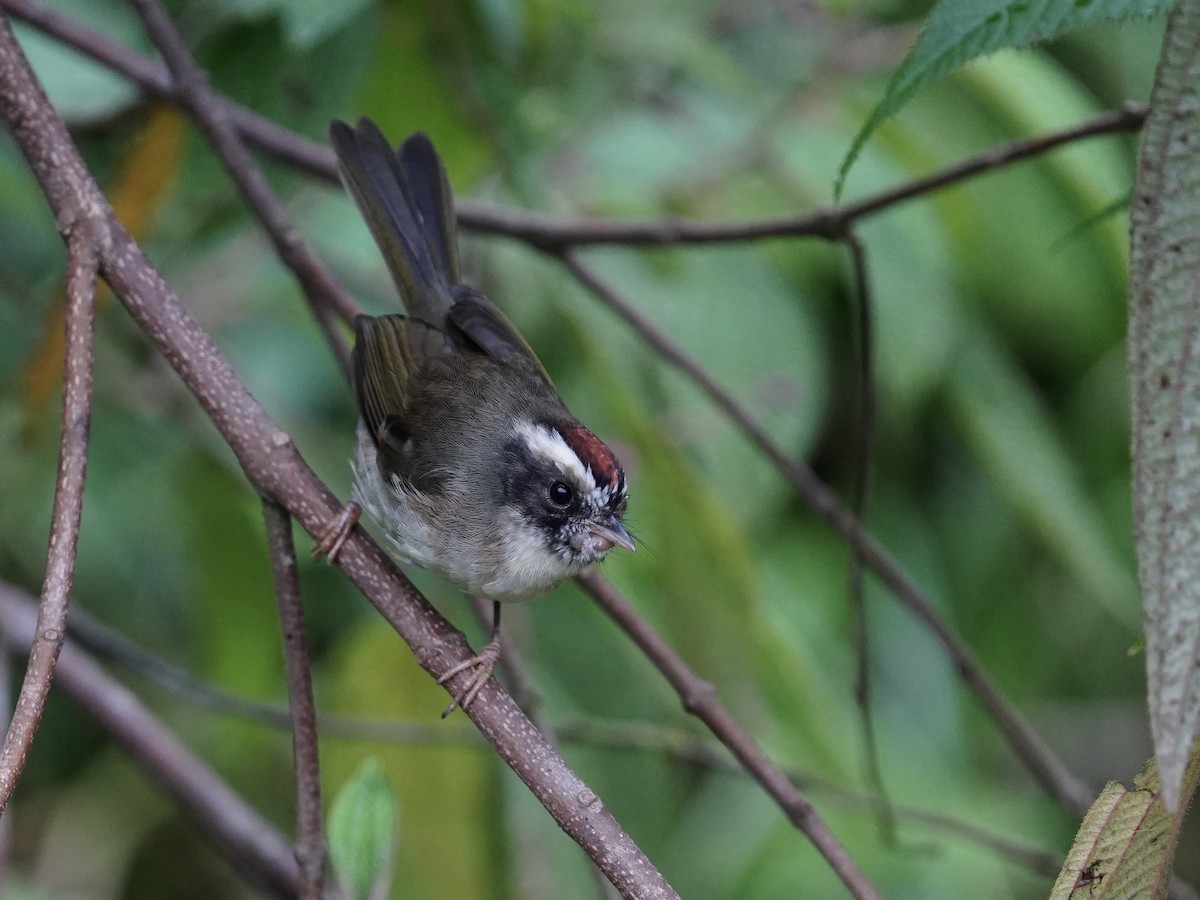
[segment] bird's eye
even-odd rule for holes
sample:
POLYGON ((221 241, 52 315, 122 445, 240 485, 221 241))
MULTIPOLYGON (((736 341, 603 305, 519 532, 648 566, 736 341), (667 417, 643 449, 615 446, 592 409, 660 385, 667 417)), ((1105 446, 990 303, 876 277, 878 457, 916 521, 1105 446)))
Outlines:
POLYGON ((556 481, 549 487, 549 498, 556 505, 565 507, 571 503, 574 497, 574 493, 570 486, 560 481, 556 481))

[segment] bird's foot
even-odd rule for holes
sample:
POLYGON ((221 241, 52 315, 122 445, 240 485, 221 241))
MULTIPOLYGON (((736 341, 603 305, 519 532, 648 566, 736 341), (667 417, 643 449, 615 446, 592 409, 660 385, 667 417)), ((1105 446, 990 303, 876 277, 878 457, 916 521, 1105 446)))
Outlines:
POLYGON ((361 506, 356 501, 349 501, 341 510, 338 515, 333 521, 319 536, 313 547, 313 554, 314 558, 325 556, 330 563, 334 563, 339 553, 359 519, 362 511, 361 506))
POLYGON ((444 684, 458 674, 469 671, 471 676, 463 687, 453 696, 453 700, 442 713, 443 719, 459 707, 466 711, 492 675, 493 671, 501 656, 501 646, 498 640, 491 640, 479 654, 458 664, 438 679, 438 684, 444 684))

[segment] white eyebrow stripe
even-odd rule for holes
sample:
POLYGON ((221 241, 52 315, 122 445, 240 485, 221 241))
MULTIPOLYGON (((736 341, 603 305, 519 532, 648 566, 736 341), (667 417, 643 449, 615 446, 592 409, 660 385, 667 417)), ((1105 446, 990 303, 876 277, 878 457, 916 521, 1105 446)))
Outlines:
POLYGON ((577 479, 580 485, 591 486, 595 483, 589 471, 583 464, 579 457, 558 432, 546 426, 527 422, 520 422, 515 427, 515 432, 526 444, 534 454, 553 461, 577 479))

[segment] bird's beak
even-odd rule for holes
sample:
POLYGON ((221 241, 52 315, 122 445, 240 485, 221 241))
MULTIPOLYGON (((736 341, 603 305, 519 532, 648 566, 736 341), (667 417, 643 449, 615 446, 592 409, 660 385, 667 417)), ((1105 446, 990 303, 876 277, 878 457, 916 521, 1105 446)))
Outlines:
POLYGON ((593 549, 602 554, 616 545, 633 552, 637 549, 632 539, 616 516, 610 516, 604 524, 598 523, 589 524, 588 529, 594 539, 593 549))

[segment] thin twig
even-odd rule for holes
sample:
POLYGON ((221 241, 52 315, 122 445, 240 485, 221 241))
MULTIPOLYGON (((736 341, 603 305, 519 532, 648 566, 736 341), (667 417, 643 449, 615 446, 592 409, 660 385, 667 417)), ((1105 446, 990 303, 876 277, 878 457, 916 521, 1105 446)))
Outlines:
POLYGON ((741 728, 717 697, 714 685, 702 680, 611 584, 594 570, 587 570, 576 579, 598 604, 634 641, 678 692, 685 710, 703 721, 751 775, 778 804, 791 822, 807 836, 856 898, 877 898, 881 896, 820 817, 804 795, 770 759, 750 735, 741 728))
POLYGON ((324 882, 325 864, 325 844, 322 825, 318 749, 318 733, 305 622, 290 516, 273 501, 263 500, 268 547, 276 590, 285 655, 297 798, 297 837, 295 851, 300 873, 299 900, 319 900, 324 882))
MULTIPOLYGON (((959 163, 843 206, 742 222, 692 222, 673 220, 634 222, 558 216, 501 208, 468 200, 456 200, 456 211, 460 224, 469 230, 514 238, 547 251, 562 251, 574 246, 609 244, 653 246, 754 241, 767 238, 810 236, 837 239, 855 222, 916 198, 990 171, 1091 137, 1138 131, 1145 120, 1146 105, 1129 102, 1080 124, 1033 138, 1020 139, 995 147, 959 163)), ((168 71, 156 62, 116 43, 76 21, 29 0, 0 0, 1 8, 134 81, 161 99, 180 103, 168 71)), ((321 144, 290 131, 225 98, 229 116, 247 142, 274 157, 330 182, 337 179, 333 154, 321 144)))
MULTIPOLYGON (((77 647, 69 643, 59 657, 56 681, 64 693, 102 727, 112 740, 159 786, 205 839, 214 844, 249 882, 273 896, 291 900, 296 896, 297 866, 288 843, 203 762, 166 729, 129 689, 114 679, 77 647)), ((39 630, 34 610, 23 593, 0 582, 0 634, 15 645, 27 647, 39 630)))
MULTIPOLYGON (((848 509, 859 522, 865 522, 876 419, 876 377, 874 359, 873 305, 865 248, 855 232, 849 229, 844 241, 849 251, 854 288, 853 317, 857 337, 857 390, 861 403, 853 465, 852 494, 848 509)), ((867 783, 876 799, 882 836, 885 844, 895 844, 895 819, 883 776, 872 707, 871 646, 869 620, 865 591, 865 567, 856 543, 850 542, 851 554, 848 577, 848 591, 852 613, 856 659, 855 694, 864 742, 864 766, 867 783)))
POLYGON ((787 455, 746 408, 673 338, 645 315, 570 251, 559 258, 570 273, 630 325, 638 335, 664 359, 693 381, 744 435, 757 447, 799 494, 815 514, 842 535, 866 565, 936 636, 970 691, 974 692, 1035 779, 1071 811, 1081 816, 1089 807, 1095 792, 1064 765, 989 678, 964 641, 942 617, 912 579, 872 536, 863 530, 860 522, 806 464, 787 455))
MULTIPOLYGON (((181 667, 165 660, 80 609, 74 609, 67 631, 68 638, 90 654, 134 673, 176 698, 215 712, 239 718, 281 731, 290 731, 292 727, 290 709, 280 705, 236 695, 214 686, 181 667)), ((321 713, 317 718, 318 732, 325 737, 353 740, 459 745, 465 742, 487 747, 477 731, 464 722, 460 727, 450 722, 401 723, 389 720, 321 713)))
MULTIPOLYGON (((101 258, 103 275, 135 321, 148 334, 199 401, 228 444, 255 490, 283 506, 311 535, 320 534, 336 518, 341 506, 300 455, 290 438, 255 401, 222 354, 115 217, 39 84, 5 20, 0 25, 0 108, 58 220, 88 220, 106 228, 110 239, 101 258)), ((628 898, 670 898, 678 895, 622 828, 608 809, 542 737, 505 692, 493 680, 470 708, 471 719, 559 824, 593 859, 628 898)), ((436 678, 472 655, 466 640, 428 602, 363 529, 356 529, 337 557, 337 563, 413 649, 419 663, 436 678)))
POLYGON ((228 113, 229 106, 211 89, 207 73, 194 61, 186 44, 160 3, 150 0, 131 0, 149 36, 162 55, 173 78, 176 96, 193 118, 237 186, 245 202, 254 212, 275 247, 280 259, 296 276, 315 320, 325 336, 331 350, 347 375, 350 369, 349 350, 337 320, 350 321, 361 311, 356 303, 301 237, 290 216, 247 150, 235 125, 228 113))
POLYGON ((984 173, 1090 137, 1138 131, 1145 121, 1146 105, 1127 101, 1118 108, 1071 127, 1037 137, 1021 139, 997 146, 959 163, 841 207, 826 207, 807 212, 744 222, 694 222, 663 220, 629 222, 567 218, 464 204, 459 209, 460 222, 469 229, 516 238, 545 251, 562 252, 576 246, 605 244, 667 246, 690 244, 745 242, 770 238, 809 236, 840 240, 856 222, 890 208, 984 173))
MULTIPOLYGON (((588 719, 559 721, 558 727, 565 740, 618 749, 654 751, 695 765, 752 778, 743 765, 731 758, 727 747, 688 732, 640 722, 607 722, 588 719)), ((1061 857, 1019 842, 975 824, 941 812, 900 804, 894 809, 908 824, 924 826, 941 831, 950 837, 974 844, 998 856, 1021 865, 1038 874, 1051 878, 1057 875, 1062 865, 1061 857)), ((787 776, 797 787, 814 795, 819 794, 829 803, 847 809, 869 813, 877 809, 876 797, 798 771, 784 770, 787 776)))
POLYGON ((60 447, 45 577, 39 608, 36 639, 32 644, 28 664, 0 754, 0 816, 6 809, 21 773, 39 725, 64 637, 74 572, 81 518, 90 426, 94 348, 94 302, 98 260, 92 232, 95 224, 87 220, 60 221, 60 228, 68 244, 68 269, 65 319, 66 335, 60 447))

